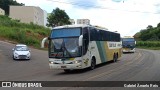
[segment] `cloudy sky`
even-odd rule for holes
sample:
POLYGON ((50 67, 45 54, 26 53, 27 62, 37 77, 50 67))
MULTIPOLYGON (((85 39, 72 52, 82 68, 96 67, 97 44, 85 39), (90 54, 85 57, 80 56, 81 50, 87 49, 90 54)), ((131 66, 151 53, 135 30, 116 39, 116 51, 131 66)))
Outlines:
POLYGON ((160 21, 160 0, 15 0, 20 3, 24 3, 27 6, 38 6, 43 9, 49 13, 53 12, 51 11, 57 7, 58 7, 66 12, 69 16, 71 18, 76 20, 77 19, 90 19, 92 25, 97 25, 108 28, 109 30, 113 31, 117 31, 122 34, 120 35, 123 36, 133 36, 134 34, 142 29, 144 29, 149 25, 151 25, 155 27, 160 21))

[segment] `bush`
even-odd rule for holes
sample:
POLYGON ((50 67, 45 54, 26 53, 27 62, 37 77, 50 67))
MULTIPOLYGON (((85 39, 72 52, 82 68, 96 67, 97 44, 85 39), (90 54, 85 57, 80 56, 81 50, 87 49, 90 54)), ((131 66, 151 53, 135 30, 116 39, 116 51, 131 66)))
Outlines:
POLYGON ((160 41, 137 41, 137 42, 136 46, 145 47, 160 47, 160 41))
POLYGON ((40 43, 42 39, 43 38, 49 36, 51 30, 42 26, 39 26, 32 23, 29 24, 21 23, 17 20, 11 20, 9 17, 5 16, 0 16, 0 37, 1 37, 11 40, 16 41, 16 42, 25 44, 33 46, 37 48, 40 48, 40 43))

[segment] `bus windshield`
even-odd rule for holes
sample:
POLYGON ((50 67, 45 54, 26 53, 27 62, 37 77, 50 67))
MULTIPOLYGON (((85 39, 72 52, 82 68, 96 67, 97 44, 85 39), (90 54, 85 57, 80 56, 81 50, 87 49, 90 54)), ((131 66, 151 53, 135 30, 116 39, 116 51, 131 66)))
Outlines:
POLYGON ((51 38, 49 46, 49 55, 50 57, 59 58, 70 58, 77 57, 81 55, 81 50, 79 46, 79 41, 78 43, 80 34, 80 28, 73 28, 71 29, 61 29, 53 30, 51 36, 51 38))
POLYGON ((125 43, 125 41, 128 42, 134 42, 135 41, 134 38, 124 38, 122 39, 125 43))
POLYGON ((135 48, 135 39, 133 38, 123 38, 122 40, 122 44, 124 48, 135 48))
POLYGON ((58 38, 71 37, 75 37, 80 36, 81 32, 81 29, 79 28, 63 28, 61 29, 54 29, 51 34, 51 38, 58 38))

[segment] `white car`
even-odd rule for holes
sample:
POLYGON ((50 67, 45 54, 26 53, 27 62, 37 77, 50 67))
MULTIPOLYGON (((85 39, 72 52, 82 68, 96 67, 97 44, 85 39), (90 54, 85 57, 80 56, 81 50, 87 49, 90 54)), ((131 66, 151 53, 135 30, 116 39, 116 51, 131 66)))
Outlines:
POLYGON ((27 45, 22 44, 18 44, 15 46, 16 47, 12 49, 13 53, 13 57, 14 61, 16 59, 26 59, 30 60, 31 54, 29 48, 28 49, 27 45))

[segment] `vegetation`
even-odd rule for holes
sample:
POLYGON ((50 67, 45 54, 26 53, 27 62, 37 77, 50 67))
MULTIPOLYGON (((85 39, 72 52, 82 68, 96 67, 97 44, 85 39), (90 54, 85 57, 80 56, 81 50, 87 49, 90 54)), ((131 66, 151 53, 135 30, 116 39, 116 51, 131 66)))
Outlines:
POLYGON ((47 19, 48 19, 48 24, 46 25, 50 27, 51 26, 52 27, 59 26, 67 24, 71 24, 70 20, 69 22, 69 17, 65 11, 63 10, 61 10, 59 8, 53 9, 52 13, 51 13, 47 19))
POLYGON ((158 41, 137 41, 137 47, 140 48, 149 49, 160 50, 160 42, 158 41))
POLYGON ((137 47, 143 48, 156 49, 160 49, 160 23, 156 25, 158 26, 156 27, 152 27, 154 26, 148 25, 148 27, 146 29, 142 30, 134 35, 134 36, 137 41, 137 47))
POLYGON ((23 6, 25 4, 16 2, 16 0, 0 0, 0 8, 2 8, 5 12, 6 15, 9 15, 9 6, 12 5, 23 6))
POLYGON ((19 43, 27 44, 28 45, 38 48, 40 47, 41 40, 45 37, 49 36, 51 30, 48 28, 46 28, 42 26, 35 25, 32 23, 29 24, 21 23, 17 20, 11 20, 9 17, 5 16, 0 16, 0 39, 6 39, 19 43))
POLYGON ((142 30, 134 35, 135 38, 139 40, 146 41, 160 41, 160 23, 156 26, 158 27, 152 27, 150 24, 146 29, 142 30))

